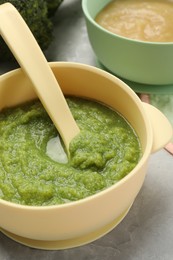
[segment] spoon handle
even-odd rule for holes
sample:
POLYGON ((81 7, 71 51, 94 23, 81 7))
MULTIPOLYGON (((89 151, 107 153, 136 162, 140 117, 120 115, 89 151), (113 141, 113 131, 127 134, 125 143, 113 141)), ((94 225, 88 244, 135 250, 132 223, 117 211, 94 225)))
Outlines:
POLYGON ((9 3, 5 3, 0 6, 0 33, 12 52, 21 67, 26 73, 30 79, 37 94, 37 95, 42 103, 53 122, 63 140, 67 150, 68 151, 70 141, 79 133, 79 129, 75 121, 67 104, 63 94, 53 73, 47 61, 29 28, 17 10, 13 5, 9 3))

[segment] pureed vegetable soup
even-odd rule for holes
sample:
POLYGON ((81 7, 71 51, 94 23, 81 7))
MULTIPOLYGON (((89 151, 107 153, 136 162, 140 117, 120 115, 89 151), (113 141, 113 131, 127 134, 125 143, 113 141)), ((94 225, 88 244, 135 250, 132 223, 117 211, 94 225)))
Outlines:
POLYGON ((77 123, 80 128, 81 132, 70 144, 70 150, 71 158, 68 160, 62 146, 59 145, 58 133, 46 112, 39 101, 35 101, 13 108, 7 108, 0 112, 0 198, 16 203, 27 205, 55 205, 78 200, 86 197, 105 189, 118 181, 130 172, 138 162, 141 154, 140 143, 134 131, 124 118, 111 109, 98 103, 91 101, 73 97, 68 97, 67 102, 77 123))
POLYGON ((109 3, 96 17, 96 22, 103 27, 111 32, 128 38, 140 40, 144 41, 157 42, 173 42, 173 0, 114 0, 109 3))

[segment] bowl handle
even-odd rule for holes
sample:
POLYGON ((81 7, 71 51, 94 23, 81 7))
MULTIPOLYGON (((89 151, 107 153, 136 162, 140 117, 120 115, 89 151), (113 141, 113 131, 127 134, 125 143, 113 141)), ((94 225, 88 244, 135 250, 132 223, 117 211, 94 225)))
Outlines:
POLYGON ((151 122, 151 124, 153 132, 153 142, 152 151, 150 152, 155 152, 159 150, 165 146, 171 139, 173 135, 173 128, 172 126, 165 115, 159 110, 155 107, 147 103, 143 102, 142 102, 144 107, 151 122))

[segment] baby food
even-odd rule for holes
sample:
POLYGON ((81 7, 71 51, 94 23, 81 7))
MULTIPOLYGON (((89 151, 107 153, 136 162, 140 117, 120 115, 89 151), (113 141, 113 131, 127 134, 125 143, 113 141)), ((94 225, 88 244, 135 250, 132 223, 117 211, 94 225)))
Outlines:
POLYGON ((115 0, 106 5, 96 17, 96 22, 103 27, 111 32, 125 37, 144 41, 157 42, 173 42, 173 0, 115 0))
MULTIPOLYGON (((70 145, 70 158, 62 156, 61 160, 56 160, 56 155, 52 156, 49 150, 53 143, 56 144, 58 133, 55 127, 43 107, 41 103, 37 100, 12 108, 6 108, 0 112, 0 198, 9 201, 20 204, 37 206, 61 204, 82 199, 86 197, 97 193, 112 185, 128 174, 135 166, 138 162, 141 154, 140 144, 137 135, 125 119, 121 115, 109 108, 99 103, 89 100, 73 97, 67 97, 66 99, 74 117, 81 131, 79 135, 73 139, 70 145)), ((63 143, 61 150, 63 154, 63 143)))

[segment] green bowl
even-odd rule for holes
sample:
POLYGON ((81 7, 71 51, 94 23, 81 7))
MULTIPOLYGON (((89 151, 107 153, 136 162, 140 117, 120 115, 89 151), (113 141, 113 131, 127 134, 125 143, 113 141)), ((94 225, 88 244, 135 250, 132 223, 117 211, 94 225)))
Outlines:
POLYGON ((86 20, 86 24, 89 38, 91 45, 100 63, 104 66, 111 72, 119 77, 123 78, 127 80, 143 84, 162 85, 168 85, 173 83, 173 42, 169 43, 152 42, 147 42, 129 39, 112 33, 102 27, 95 22, 95 18, 98 13, 111 1, 109 0, 82 0, 82 6, 84 15, 86 20))

